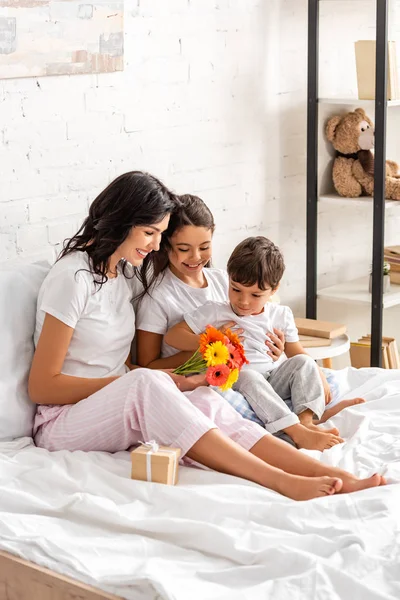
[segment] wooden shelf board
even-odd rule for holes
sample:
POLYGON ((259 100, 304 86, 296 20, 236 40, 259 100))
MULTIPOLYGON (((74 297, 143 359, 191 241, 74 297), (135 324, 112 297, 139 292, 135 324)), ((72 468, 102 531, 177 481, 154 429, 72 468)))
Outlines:
MULTIPOLYGON (((338 284, 319 290, 316 296, 321 299, 328 299, 332 301, 345 302, 358 304, 371 305, 371 295, 368 290, 369 280, 369 276, 338 284)), ((400 285, 396 285, 391 282, 390 290, 383 295, 383 308, 389 308, 400 304, 400 285)))
MULTIPOLYGON (((350 203, 356 206, 363 206, 370 205, 373 209, 373 198, 369 196, 364 196, 356 198, 344 197, 337 195, 339 194, 332 193, 328 194, 323 194, 318 197, 321 202, 328 202, 332 204, 341 205, 345 204, 347 205, 350 203)), ((391 207, 400 206, 400 201, 386 199, 385 204, 387 208, 391 207)))
MULTIPOLYGON (((319 98, 318 101, 321 104, 335 104, 353 106, 374 106, 375 102, 374 100, 367 100, 355 98, 349 98, 335 97, 329 98, 323 97, 325 98, 319 98)), ((396 100, 387 101, 387 106, 390 107, 400 106, 400 99, 396 100)))

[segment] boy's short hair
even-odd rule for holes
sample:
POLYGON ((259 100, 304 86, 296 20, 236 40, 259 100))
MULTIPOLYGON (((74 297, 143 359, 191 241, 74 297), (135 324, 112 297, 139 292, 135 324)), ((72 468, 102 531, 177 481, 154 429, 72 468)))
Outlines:
POLYGON ((285 268, 283 256, 278 247, 265 237, 261 236, 250 237, 241 242, 233 251, 228 261, 227 268, 229 277, 234 281, 245 286, 251 286, 257 284, 260 289, 264 290, 270 287, 273 289, 277 288, 282 278, 285 268))

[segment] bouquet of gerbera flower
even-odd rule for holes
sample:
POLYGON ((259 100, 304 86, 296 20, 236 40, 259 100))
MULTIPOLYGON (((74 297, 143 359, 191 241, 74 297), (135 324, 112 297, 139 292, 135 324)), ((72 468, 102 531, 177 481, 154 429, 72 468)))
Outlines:
POLYGON ((200 337, 200 345, 192 357, 181 366, 174 370, 174 374, 185 375, 189 375, 197 373, 205 373, 207 382, 212 386, 218 387, 223 391, 231 388, 238 378, 240 370, 244 364, 248 363, 244 351, 243 346, 238 336, 229 329, 224 330, 223 332, 209 325, 206 330, 200 337))

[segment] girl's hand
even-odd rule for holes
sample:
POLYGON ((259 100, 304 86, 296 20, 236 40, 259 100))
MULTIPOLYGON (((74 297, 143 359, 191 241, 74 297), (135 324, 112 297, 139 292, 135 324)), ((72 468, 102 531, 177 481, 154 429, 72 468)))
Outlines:
POLYGON ((203 386, 208 386, 205 376, 205 374, 198 374, 186 377, 182 375, 173 374, 172 369, 166 369, 162 371, 168 374, 174 382, 179 390, 183 392, 192 391, 198 387, 203 386))
POLYGON ((240 337, 243 334, 244 330, 240 328, 236 328, 238 327, 236 322, 232 321, 225 324, 219 328, 222 333, 226 333, 224 332, 228 329, 230 329, 240 337))
POLYGON ((281 330, 274 328, 274 333, 266 333, 270 339, 267 339, 265 343, 269 350, 267 353, 272 359, 275 363, 279 359, 284 351, 285 343, 285 338, 284 334, 281 330))
POLYGON ((320 368, 320 374, 324 390, 325 400, 325 405, 329 404, 332 399, 332 397, 330 387, 326 377, 323 371, 320 368))

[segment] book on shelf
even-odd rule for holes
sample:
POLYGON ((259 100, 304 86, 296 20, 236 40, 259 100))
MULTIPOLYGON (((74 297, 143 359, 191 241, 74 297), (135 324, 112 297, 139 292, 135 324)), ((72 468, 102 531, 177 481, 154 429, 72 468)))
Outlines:
MULTIPOLYGON (((355 50, 357 75, 358 95, 359 99, 375 100, 375 72, 376 50, 376 40, 360 40, 355 42, 355 50)), ((396 42, 388 41, 388 70, 387 93, 387 100, 396 100, 400 98, 396 49, 396 42)))
POLYGON ((331 340, 330 338, 326 338, 307 335, 299 335, 299 338, 301 343, 304 348, 315 347, 321 347, 330 346, 331 344, 331 340))
POLYGON ((346 333, 347 326, 336 323, 304 318, 296 318, 295 320, 296 326, 300 335, 310 336, 320 338, 334 339, 335 338, 346 333))
POLYGON ((390 282, 396 285, 400 285, 400 272, 399 272, 392 270, 391 270, 389 274, 390 278, 390 282))
POLYGON ((398 245, 394 245, 396 246, 388 246, 384 248, 384 251, 385 255, 392 256, 395 258, 399 258, 400 260, 400 246, 398 245))
MULTIPOLYGON (((351 365, 356 368, 370 367, 371 337, 369 334, 361 338, 356 342, 351 342, 350 351, 351 365)), ((400 369, 400 359, 397 344, 395 338, 387 337, 382 337, 382 367, 388 369, 400 369)))

